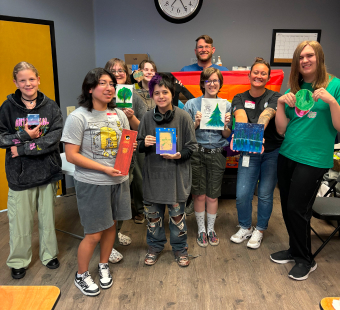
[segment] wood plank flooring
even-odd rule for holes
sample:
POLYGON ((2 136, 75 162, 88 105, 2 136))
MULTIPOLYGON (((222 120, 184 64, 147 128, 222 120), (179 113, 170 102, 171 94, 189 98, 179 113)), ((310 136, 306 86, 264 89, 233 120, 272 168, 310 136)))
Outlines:
MULTIPOLYGON (((59 258, 61 265, 57 270, 49 270, 41 264, 38 255, 38 232, 36 220, 32 240, 33 258, 25 277, 20 280, 12 280, 6 261, 9 251, 8 238, 8 221, 6 212, 0 214, 0 285, 54 285, 60 288, 62 294, 55 310, 88 309, 212 309, 259 309, 316 310, 321 299, 328 296, 340 296, 340 239, 337 234, 317 257, 318 268, 310 275, 308 280, 299 282, 289 279, 287 275, 293 264, 282 265, 271 262, 269 258, 270 253, 288 248, 288 238, 281 213, 279 197, 276 189, 273 213, 261 247, 256 250, 247 249, 246 243, 234 244, 228 238, 237 231, 237 213, 234 199, 220 199, 219 204, 219 212, 215 227, 220 240, 220 246, 203 248, 199 247, 196 242, 196 231, 197 227, 194 215, 187 217, 189 254, 201 255, 193 260, 188 268, 180 268, 175 261, 168 243, 155 266, 149 267, 143 263, 147 248, 146 241, 146 224, 136 224, 131 220, 124 223, 121 231, 132 238, 132 245, 117 248, 125 257, 119 264, 110 264, 114 282, 113 286, 107 290, 102 290, 100 295, 93 298, 84 296, 73 284, 74 276, 77 269, 76 257, 79 240, 62 232, 57 232, 59 247, 59 258)), ((75 196, 57 198, 56 215, 56 227, 79 235, 83 234, 78 215, 75 196)), ((327 223, 313 218, 312 225, 322 235, 331 234, 332 228, 327 223)), ((90 265, 90 271, 95 281, 99 282, 97 267, 99 259, 99 247, 97 247, 90 265)), ((322 242, 313 235, 312 242, 314 251, 322 242)), ((257 198, 254 197, 253 225, 256 225, 256 212, 257 198)), ((166 230, 169 237, 168 225, 166 221, 166 230)))

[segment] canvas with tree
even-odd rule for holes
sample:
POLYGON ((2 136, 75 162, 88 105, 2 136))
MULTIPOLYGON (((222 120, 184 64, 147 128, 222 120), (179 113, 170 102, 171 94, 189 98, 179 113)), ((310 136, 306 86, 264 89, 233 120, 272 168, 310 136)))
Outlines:
POLYGON ((227 104, 228 101, 225 99, 217 99, 203 98, 201 107, 202 119, 200 125, 200 129, 224 130, 224 122, 227 104))
POLYGON ((118 83, 116 90, 116 101, 117 107, 122 108, 132 108, 133 92, 133 85, 119 84, 118 83))

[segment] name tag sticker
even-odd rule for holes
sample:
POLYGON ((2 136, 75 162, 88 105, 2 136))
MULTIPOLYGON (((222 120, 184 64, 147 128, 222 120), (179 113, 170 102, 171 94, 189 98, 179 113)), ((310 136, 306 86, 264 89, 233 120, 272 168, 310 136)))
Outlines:
POLYGON ((245 108, 254 109, 255 109, 255 102, 247 100, 245 102, 245 108))
POLYGON ((250 157, 251 156, 246 156, 248 155, 244 156, 243 155, 242 162, 242 166, 245 167, 249 167, 250 157))
POLYGON ((114 121, 118 118, 117 113, 113 112, 115 113, 107 113, 107 117, 109 122, 113 122, 114 121))

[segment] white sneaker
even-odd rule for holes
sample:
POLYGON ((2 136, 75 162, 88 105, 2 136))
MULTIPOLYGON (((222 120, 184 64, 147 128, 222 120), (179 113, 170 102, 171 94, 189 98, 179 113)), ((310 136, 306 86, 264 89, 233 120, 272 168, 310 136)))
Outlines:
POLYGON ((112 286, 113 282, 109 267, 108 263, 100 265, 98 267, 100 279, 100 286, 104 289, 106 289, 112 286))
POLYGON ((125 246, 130 245, 132 241, 131 238, 119 232, 118 231, 118 236, 119 242, 120 244, 125 246))
POLYGON ((109 262, 113 263, 117 263, 123 259, 123 255, 119 252, 113 248, 112 249, 109 259, 109 262))
POLYGON ((91 296, 95 296, 99 294, 100 292, 99 287, 94 282, 89 272, 87 270, 83 275, 82 277, 78 278, 77 275, 77 271, 76 273, 74 282, 76 286, 84 295, 91 296))
POLYGON ((238 226, 236 227, 240 227, 240 228, 237 233, 232 236, 231 236, 230 240, 236 243, 241 243, 248 238, 251 237, 253 230, 252 226, 250 230, 241 228, 243 227, 238 226))
POLYGON ((261 244, 261 242, 263 238, 263 233, 262 233, 258 230, 255 228, 250 239, 249 240, 247 244, 247 247, 255 249, 259 248, 261 244))

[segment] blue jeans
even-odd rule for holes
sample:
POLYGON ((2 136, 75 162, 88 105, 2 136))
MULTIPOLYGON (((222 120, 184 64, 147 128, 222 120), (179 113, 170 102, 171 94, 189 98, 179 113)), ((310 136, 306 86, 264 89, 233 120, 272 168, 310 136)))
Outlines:
MULTIPOLYGON (((144 201, 144 213, 148 222, 147 239, 147 243, 149 247, 149 253, 158 253, 162 251, 167 241, 165 232, 164 223, 164 214, 166 205, 164 204, 149 203, 144 201), (151 222, 150 218, 151 219, 158 219, 156 222, 151 222)), ((187 255, 187 251, 188 247, 187 242, 187 229, 185 215, 184 213, 185 203, 180 203, 173 205, 168 205, 169 217, 170 241, 175 256, 180 256, 187 255), (171 218, 178 216, 182 215, 181 220, 177 223, 171 218)))
POLYGON ((279 147, 273 151, 261 154, 251 154, 246 152, 242 152, 240 157, 237 178, 237 186, 236 203, 238 214, 239 225, 244 229, 250 228, 252 223, 252 201, 256 185, 258 183, 258 205, 257 224, 256 229, 261 230, 266 230, 268 226, 268 222, 272 212, 273 204, 273 194, 277 181, 277 163, 279 151, 279 147), (249 167, 243 167, 242 164, 244 154, 250 156, 249 167))

